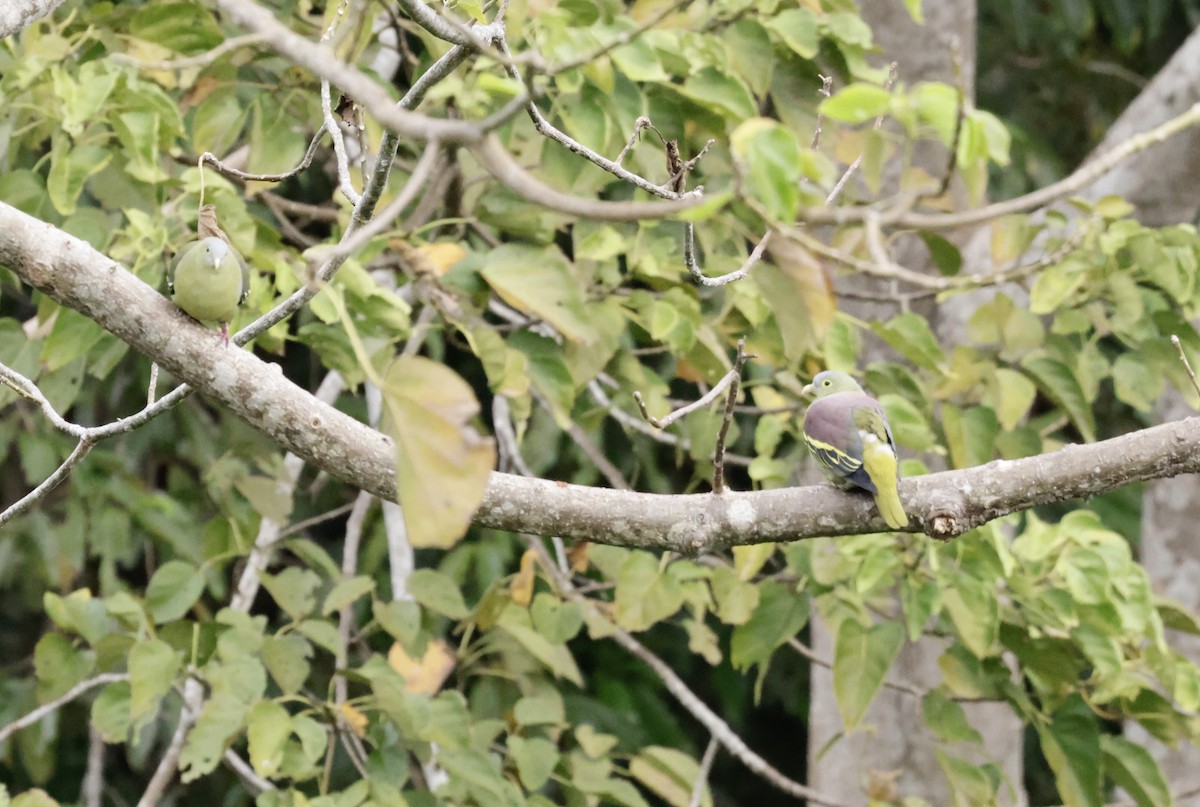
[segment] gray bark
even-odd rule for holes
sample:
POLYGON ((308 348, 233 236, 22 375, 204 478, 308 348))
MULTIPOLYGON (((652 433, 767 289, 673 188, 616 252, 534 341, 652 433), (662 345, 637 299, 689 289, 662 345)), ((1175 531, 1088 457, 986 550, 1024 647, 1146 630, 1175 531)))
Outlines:
POLYGON ((63 0, 5 0, 0 6, 0 38, 15 34, 34 22, 48 15, 62 4, 63 0))

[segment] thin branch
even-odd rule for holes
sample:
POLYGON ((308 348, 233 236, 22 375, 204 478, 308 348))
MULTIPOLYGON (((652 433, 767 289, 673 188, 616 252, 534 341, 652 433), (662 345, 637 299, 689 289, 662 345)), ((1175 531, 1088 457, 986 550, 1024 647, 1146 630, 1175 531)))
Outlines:
MULTIPOLYGON (((752 750, 730 726, 692 691, 674 669, 622 628, 613 624, 610 638, 640 660, 652 670, 675 700, 742 764, 780 790, 793 796, 806 799, 812 804, 828 807, 846 807, 811 788, 789 778, 752 750)), ((540 554, 543 567, 563 596, 587 609, 595 611, 595 604, 578 591, 568 576, 560 571, 539 541, 531 541, 530 546, 540 554)))
POLYGON ((277 790, 276 786, 271 782, 259 776, 249 764, 231 749, 227 749, 222 758, 225 764, 236 773, 253 796, 257 796, 264 792, 277 790))
MULTIPOLYGON (((813 135, 810 145, 810 150, 814 151, 818 148, 821 137, 823 133, 824 114, 819 105, 813 135)), ((818 76, 822 81, 822 86, 816 93, 826 99, 831 96, 832 76, 819 75, 818 76)))
POLYGON ((207 67, 228 53, 241 48, 257 46, 266 42, 267 37, 259 32, 230 38, 213 48, 201 54, 158 61, 142 61, 122 53, 109 54, 109 58, 116 63, 132 66, 138 69, 149 71, 178 70, 207 67))
POLYGON ((212 165, 216 170, 225 175, 242 181, 281 182, 290 178, 307 169, 311 164, 322 135, 327 131, 324 122, 313 136, 302 160, 294 167, 285 172, 270 174, 253 174, 226 165, 210 152, 205 152, 198 158, 201 165, 206 162, 212 165))
MULTIPOLYGON (((860 153, 848 167, 827 195, 824 201, 825 206, 832 205, 852 176, 861 164, 864 156, 860 153)), ((897 74, 897 62, 891 62, 889 66, 888 76, 884 86, 885 91, 890 92, 895 82, 897 74)), ((879 131, 885 119, 884 115, 878 115, 875 120, 872 127, 873 131, 879 131)))
POLYGON ((189 676, 184 683, 184 703, 180 710, 178 724, 169 744, 142 796, 137 803, 137 807, 152 807, 160 803, 167 787, 175 778, 179 758, 189 730, 196 720, 203 702, 203 687, 196 679, 189 676))
MULTIPOLYGON (((1179 115, 1152 129, 1132 137, 1102 155, 1084 164, 1066 178, 1025 195, 972 210, 950 213, 923 213, 906 211, 902 206, 881 216, 881 224, 909 229, 944 230, 981 224, 1006 215, 1024 212, 1046 206, 1083 189, 1127 159, 1167 140, 1183 131, 1200 124, 1200 101, 1179 115)), ((873 209, 860 206, 826 207, 805 207, 798 212, 797 220, 812 224, 828 224, 837 225, 864 221, 873 209)))
POLYGON ((714 465, 713 494, 720 494, 724 492, 724 471, 726 444, 729 427, 733 419, 736 400, 738 395, 740 378, 745 361, 756 356, 745 354, 745 337, 739 339, 737 346, 737 354, 734 366, 730 372, 732 377, 714 452, 714 465))
MULTIPOLYGON (((698 189, 679 196, 639 177, 635 184, 640 188, 654 188, 652 192, 665 201, 611 201, 580 197, 562 192, 544 183, 525 170, 494 136, 490 135, 472 147, 471 152, 487 172, 524 199, 556 212, 592 219, 611 221, 636 221, 666 217, 680 213, 703 202, 698 189)), ((634 176, 619 166, 601 157, 603 161, 616 169, 613 174, 634 176)))
POLYGON ((710 771, 720 745, 719 739, 715 735, 711 737, 700 763, 699 768, 689 801, 689 807, 701 807, 710 771))
POLYGON ((334 113, 332 105, 330 85, 327 80, 322 79, 320 92, 322 109, 325 130, 330 133, 335 153, 339 189, 352 204, 357 205, 361 199, 361 194, 354 188, 350 173, 349 159, 346 151, 344 135, 334 113))
MULTIPOLYGON (((680 197, 672 191, 662 187, 641 176, 626 169, 616 161, 611 160, 575 140, 551 124, 545 117, 531 98, 527 106, 527 111, 538 133, 560 144, 570 151, 583 157, 604 170, 633 185, 649 193, 667 200, 675 200, 680 197)), ((516 80, 524 83, 520 73, 515 64, 509 64, 508 69, 509 75, 516 80)), ((502 39, 499 44, 505 56, 511 58, 506 41, 502 39)))
POLYGON ((84 776, 81 785, 80 800, 85 807, 102 807, 102 801, 104 786, 104 767, 106 746, 102 734, 94 724, 88 724, 88 748, 87 763, 84 776))
POLYGON ((92 689, 100 686, 119 681, 126 681, 129 677, 127 673, 102 673, 79 683, 57 698, 34 709, 22 717, 0 728, 0 744, 4 743, 15 733, 36 723, 46 716, 66 705, 92 689))
POLYGON ((614 161, 616 165, 621 165, 626 155, 633 147, 638 140, 642 131, 648 128, 652 128, 652 123, 649 117, 643 116, 639 116, 635 121, 634 128, 628 140, 614 161))
POLYGON ((701 285, 712 287, 720 286, 740 280, 748 275, 749 271, 759 262, 768 247, 774 231, 768 229, 740 268, 724 275, 715 277, 709 277, 704 275, 696 259, 694 237, 694 225, 689 221, 685 225, 684 238, 684 253, 685 263, 693 279, 701 285))
POLYGON ((56 470, 32 491, 11 505, 0 513, 0 526, 23 513, 50 493, 68 477, 73 469, 80 464, 94 446, 95 441, 84 437, 78 443, 70 455, 60 464, 56 470))
MULTIPOLYGON (((643 397, 640 391, 634 391, 633 396, 644 419, 657 429, 665 429, 682 417, 706 406, 716 400, 738 377, 740 369, 740 363, 724 375, 711 390, 699 399, 687 405, 673 411, 661 418, 657 418, 649 414, 643 397)), ((744 339, 740 344, 744 345, 744 339)))
POLYGON ((1171 340, 1177 350, 1188 375, 1198 396, 1200 396, 1200 382, 1198 382, 1197 377, 1184 351, 1181 341, 1178 336, 1173 334, 1171 340))

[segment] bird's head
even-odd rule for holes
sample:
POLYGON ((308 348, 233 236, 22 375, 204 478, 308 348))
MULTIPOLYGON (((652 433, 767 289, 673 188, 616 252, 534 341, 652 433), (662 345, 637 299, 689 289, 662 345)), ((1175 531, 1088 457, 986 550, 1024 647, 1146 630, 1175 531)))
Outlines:
POLYGON ((207 237, 202 244, 203 260, 208 267, 214 270, 218 268, 229 253, 229 246, 219 238, 215 237, 207 237))
POLYGON ((863 392, 861 386, 848 374, 836 371, 823 371, 815 376, 812 382, 801 390, 803 394, 811 395, 818 399, 840 392, 863 392))

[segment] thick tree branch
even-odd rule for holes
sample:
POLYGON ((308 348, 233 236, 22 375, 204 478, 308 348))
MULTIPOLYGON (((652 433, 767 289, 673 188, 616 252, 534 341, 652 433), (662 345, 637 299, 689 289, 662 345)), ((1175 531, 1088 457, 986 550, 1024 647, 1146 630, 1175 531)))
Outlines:
POLYGON ((0 38, 15 34, 29 25, 54 11, 58 6, 62 4, 63 0, 8 0, 0 5, 0 38))
MULTIPOLYGON (((26 282, 63 304, 80 311, 289 450, 343 481, 388 500, 395 500, 394 446, 389 438, 316 399, 248 351, 219 347, 210 331, 191 321, 159 293, 86 243, 0 202, 0 260, 26 282)), ((819 486, 747 493, 659 495, 585 487, 495 473, 474 520, 479 526, 693 554, 735 545, 879 531, 883 527, 870 498, 819 486)), ((1005 514, 1048 503, 1092 496, 1136 481, 1200 472, 1200 418, 1190 418, 1092 444, 1071 446, 1049 454, 904 480, 900 490, 914 530, 947 539, 1005 514)))

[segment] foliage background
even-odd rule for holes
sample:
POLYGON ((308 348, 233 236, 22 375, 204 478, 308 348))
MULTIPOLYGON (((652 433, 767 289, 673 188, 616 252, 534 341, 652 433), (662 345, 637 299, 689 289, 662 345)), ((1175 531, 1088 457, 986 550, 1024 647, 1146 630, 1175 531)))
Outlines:
MULTIPOLYGON (((837 699, 847 730, 856 729, 904 638, 944 637, 943 680, 915 701, 942 757, 943 786, 970 805, 1027 788, 1032 803, 1099 804, 1115 782, 1144 804, 1169 804, 1169 786, 1148 756, 1113 732, 1128 717, 1162 738, 1194 739, 1200 672, 1168 645, 1164 626, 1198 632, 1192 615, 1156 597, 1137 563, 1138 489, 1008 519, 941 546, 916 535, 819 539, 686 561, 599 545, 578 556, 584 600, 571 598, 521 536, 473 528, 452 549, 418 549, 406 599, 395 596, 381 511, 366 512, 356 569, 343 573, 344 514, 303 530, 280 548, 250 618, 225 607, 262 520, 293 524, 345 506, 356 492, 309 470, 288 490, 280 448, 218 408, 195 399, 96 450, 52 497, 0 529, 0 726, 101 671, 131 673, 0 744, 0 778, 14 795, 37 785, 62 802, 75 801, 88 762, 89 724, 110 744, 103 777, 111 799, 137 799, 175 726, 188 664, 207 681, 209 704, 184 750, 180 801, 248 802, 243 778, 217 762, 228 743, 263 777, 314 800, 431 803, 426 777, 449 777, 439 797, 462 803, 687 803, 709 735, 628 647, 605 639, 617 626, 661 658, 748 743, 789 778, 806 782, 807 619, 818 611, 836 636, 837 699), (998 765, 974 766, 987 728, 968 724, 960 701, 1003 702, 1029 726, 1028 782, 1000 782, 998 765), (457 658, 445 684, 405 659, 439 667, 441 639, 457 658), (358 730, 368 752, 363 779, 339 739, 358 730), (338 706, 336 660, 346 655, 351 709, 338 706), (348 647, 337 626, 344 608, 356 624, 348 647)), ((1007 217, 992 224, 991 261, 999 267, 1050 251, 1058 259, 972 307, 963 341, 935 336, 937 309, 898 306, 869 322, 842 303, 879 287, 795 247, 778 243, 746 280, 717 289, 698 288, 685 271, 680 221, 596 224, 523 202, 460 152, 388 234, 357 253, 309 309, 258 339, 255 349, 311 390, 332 370, 350 385, 338 406, 367 420, 364 384, 378 379, 399 437, 436 429, 435 390, 459 407, 483 406, 473 426, 497 434, 495 399, 506 401, 526 464, 539 477, 668 493, 707 489, 721 406, 688 415, 667 444, 629 425, 637 389, 658 414, 719 380, 743 335, 753 355, 730 437, 732 487, 785 487, 807 462, 797 438, 800 386, 819 368, 858 369, 888 410, 909 474, 1035 454, 1145 425, 1165 385, 1190 390, 1168 336, 1178 333, 1195 359, 1196 235, 1189 225, 1146 230, 1113 198, 1040 218, 1007 217), (399 375, 390 359, 410 343, 434 363, 399 375)), ((958 124, 954 88, 898 80, 890 90, 853 2, 693 3, 625 46, 547 79, 540 108, 573 139, 615 156, 643 114, 688 157, 715 140, 688 182, 736 197, 695 229, 706 274, 737 269, 770 222, 790 223, 804 205, 818 206, 857 155, 864 162, 841 202, 863 201, 927 178, 909 165, 914 141, 953 146, 966 196, 1013 196, 1066 175, 1185 36, 1198 10, 1192 3, 1017 3, 981 8, 977 100, 958 124), (822 75, 835 77, 819 148, 811 149, 822 75)), ((164 260, 191 236, 200 187, 197 155, 208 149, 255 172, 283 171, 298 163, 322 116, 312 77, 266 50, 238 50, 203 68, 147 69, 131 64, 205 52, 233 33, 205 3, 73 3, 0 47, 0 200, 65 229, 159 286, 164 260)), ((3 274, 0 284, 0 361, 32 378, 74 422, 103 423, 140 408, 150 364, 91 322, 3 274)), ((269 189, 204 174, 205 197, 258 273, 243 324, 304 283, 306 239, 333 242, 350 218, 325 146, 312 169, 269 189), (321 207, 295 217, 300 237, 284 231, 268 194, 321 207)), ((553 64, 591 50, 659 10, 654 3, 512 3, 506 21, 514 53, 534 45, 553 64)), ((0 501, 11 503, 50 474, 73 446, 11 392, 0 389, 0 501)), ((632 198, 630 187, 541 136, 520 116, 499 131, 506 148, 553 186, 614 200, 632 198)), ((521 90, 485 57, 465 66, 429 93, 423 112, 480 119, 521 90)), ((784 798, 722 753, 707 780, 718 804, 784 798)), ((371 5, 339 26, 339 55, 365 65, 378 53, 371 5)), ((401 91, 446 47, 405 21, 401 91)), ((623 164, 665 182, 661 143, 647 131, 623 164)), ((336 10, 283 3, 278 14, 314 40, 336 10)), ((867 261, 861 227, 819 230, 820 242, 867 261)), ((976 287, 949 241, 925 239, 939 269, 976 287)), ((423 144, 403 143, 392 187, 412 170, 423 144)), ((870 790, 884 804, 914 790, 884 781, 870 790)), ((434 455, 420 468, 439 484, 447 473, 434 455)), ((365 138, 376 148, 381 135, 368 116, 365 138)), ((493 14, 462 2, 457 13, 493 14)))

